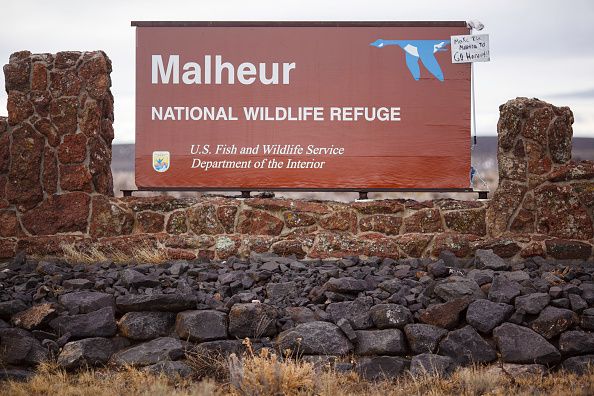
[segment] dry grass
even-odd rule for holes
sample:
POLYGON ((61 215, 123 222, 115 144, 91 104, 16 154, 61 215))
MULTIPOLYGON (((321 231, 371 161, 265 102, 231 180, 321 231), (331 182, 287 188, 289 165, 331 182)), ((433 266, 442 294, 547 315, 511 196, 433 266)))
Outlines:
POLYGON ((193 351, 189 352, 186 352, 187 363, 193 370, 197 379, 202 379, 207 378, 212 379, 220 383, 227 383, 229 379, 229 372, 227 359, 218 351, 212 351, 208 352, 202 351, 200 352, 193 351))
POLYGON ((168 257, 164 249, 160 249, 149 244, 144 244, 132 248, 130 252, 114 249, 111 250, 109 254, 113 261, 119 263, 140 262, 144 263, 159 264, 168 260, 168 257))
POLYGON ((74 244, 62 244, 61 248, 63 252, 63 258, 67 261, 73 263, 83 263, 88 264, 95 263, 108 260, 108 257, 104 253, 94 246, 90 248, 86 249, 82 249, 78 247, 74 244))
POLYGON ((313 364, 294 359, 289 351, 283 356, 279 356, 265 347, 256 355, 248 338, 244 342, 247 348, 247 355, 242 360, 233 353, 228 360, 228 367, 230 384, 229 390, 232 395, 277 395, 300 394, 311 394, 316 388, 315 384, 316 374, 313 364))
POLYGON ((268 350, 264 349, 256 355, 251 351, 241 359, 233 355, 227 359, 220 358, 217 362, 205 360, 197 365, 190 362, 195 371, 194 379, 169 378, 148 374, 141 370, 130 368, 116 370, 107 368, 83 371, 71 375, 50 364, 41 365, 37 375, 25 383, 11 381, 0 382, 0 395, 78 395, 101 396, 124 395, 128 396, 153 395, 239 395, 243 396, 270 395, 318 395, 322 396, 359 395, 373 396, 402 395, 461 395, 465 396, 486 395, 502 396, 507 395, 594 395, 594 368, 582 376, 558 372, 547 375, 530 375, 514 378, 488 371, 484 368, 462 368, 448 378, 426 376, 414 378, 406 375, 392 381, 369 382, 362 379, 354 372, 340 373, 330 370, 316 370, 312 364, 276 355, 268 350), (208 367, 208 363, 216 363, 215 371, 208 367), (217 376, 217 381, 206 377, 217 376))
POLYGON ((94 245, 82 247, 76 244, 62 244, 61 248, 63 252, 63 258, 68 262, 73 263, 92 264, 103 261, 112 260, 113 262, 122 264, 127 263, 144 263, 159 264, 168 260, 168 256, 164 250, 149 244, 144 244, 125 250, 113 248, 110 249, 100 248, 94 245))
POLYGON ((223 394, 219 391, 219 387, 213 380, 207 380, 196 382, 182 380, 172 381, 163 376, 150 375, 140 370, 129 368, 117 371, 111 370, 95 370, 82 371, 76 374, 69 374, 59 369, 54 364, 46 364, 39 367, 38 373, 28 381, 22 383, 11 381, 0 383, 0 394, 5 395, 23 396, 46 395, 77 396, 111 396, 122 395, 133 396, 148 395, 163 396, 170 395, 174 396, 197 395, 216 395, 223 394))

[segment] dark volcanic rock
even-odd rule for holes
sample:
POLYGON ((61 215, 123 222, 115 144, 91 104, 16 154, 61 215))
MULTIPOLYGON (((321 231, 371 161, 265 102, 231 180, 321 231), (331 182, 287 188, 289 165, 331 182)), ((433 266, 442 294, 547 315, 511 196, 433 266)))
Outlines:
POLYGON ((442 259, 441 261, 441 259, 436 262, 432 263, 427 266, 428 272, 436 278, 439 278, 447 276, 449 274, 449 270, 442 259))
POLYGON ((562 333, 559 339, 559 349, 564 355, 568 354, 570 355, 594 353, 594 334, 592 333, 581 331, 567 331, 562 333))
POLYGON ((496 351, 470 326, 466 326, 460 329, 452 331, 440 342, 438 354, 450 357, 460 365, 467 365, 475 363, 486 363, 495 360, 497 357, 496 351))
POLYGON ((55 263, 48 261, 40 261, 37 266, 36 268, 36 272, 42 275, 51 275, 60 274, 63 270, 62 266, 59 265, 55 263))
POLYGON ((194 341, 201 342, 227 338, 227 314, 218 311, 210 310, 202 311, 186 311, 178 313, 175 328, 177 333, 181 339, 188 339, 194 341))
POLYGON ((111 357, 111 362, 117 365, 124 366, 122 365, 143 366, 152 365, 164 360, 177 360, 183 357, 185 349, 183 344, 179 340, 168 337, 161 337, 126 349, 118 352, 111 357))
POLYGON ((48 351, 42 346, 38 340, 25 330, 13 328, 0 329, 0 361, 6 364, 19 365, 36 365, 48 359, 48 351))
POLYGON ((439 327, 427 324, 409 324, 404 327, 404 331, 412 352, 413 354, 430 353, 435 352, 441 340, 447 335, 448 331, 439 327))
POLYGON ((501 357, 504 362, 533 364, 531 363, 544 364, 556 363, 560 358, 560 352, 539 334, 528 328, 509 323, 505 323, 494 329, 493 333, 494 339, 501 354, 501 357))
POLYGON ((239 338, 259 338, 265 336, 271 337, 277 334, 276 323, 278 312, 276 308, 267 304, 257 303, 245 303, 243 304, 235 304, 232 306, 228 316, 229 321, 228 330, 230 335, 239 338))
POLYGON ((594 284, 590 283, 582 283, 579 288, 582 292, 581 296, 590 305, 594 305, 594 284))
POLYGON ((61 295, 58 302, 68 310, 70 314, 78 314, 87 313, 107 307, 111 307, 115 308, 115 303, 113 295, 106 293, 90 291, 81 291, 77 292, 73 292, 61 295))
POLYGON ((453 252, 449 250, 442 250, 439 254, 439 259, 443 261, 447 267, 456 268, 460 268, 460 261, 454 252, 453 252))
POLYGON ((185 378, 186 377, 190 377, 193 373, 192 368, 183 362, 179 361, 162 361, 152 365, 144 367, 144 371, 154 375, 164 375, 167 377, 174 379, 177 377, 185 378))
POLYGON ((515 304, 516 310, 522 313, 530 314, 534 315, 538 314, 548 305, 550 301, 550 297, 548 293, 533 293, 528 295, 520 296, 516 297, 515 304))
POLYGON ((476 264, 478 268, 484 268, 496 271, 506 271, 509 269, 510 265, 497 255, 491 249, 487 250, 478 249, 474 254, 476 264))
POLYGON ((570 303, 571 308, 574 312, 578 312, 578 313, 587 308, 588 308, 588 304, 587 303, 583 298, 576 294, 569 294, 568 296, 570 303))
POLYGON ((336 323, 342 318, 347 319, 351 324, 354 329, 367 329, 372 327, 373 323, 370 315, 370 311, 373 306, 373 297, 362 297, 354 300, 355 301, 350 301, 331 303, 327 306, 326 311, 329 315, 332 321, 336 323))
POLYGON ((351 342, 355 342, 357 339, 357 335, 355 331, 352 327, 349 321, 343 318, 337 321, 336 325, 338 326, 351 342))
POLYGON ((469 296, 476 299, 485 297, 484 293, 479 286, 474 280, 458 276, 451 276, 440 282, 434 289, 435 294, 444 300, 448 301, 469 296))
POLYGON ((513 303, 514 298, 515 298, 521 294, 521 287, 518 282, 511 280, 506 277, 499 275, 500 276, 495 276, 488 294, 488 299, 495 302, 504 303, 508 304, 513 303))
POLYGON ((405 372, 405 371, 410 365, 409 361, 401 357, 381 356, 376 357, 360 358, 357 362, 356 371, 364 378, 373 381, 385 379, 391 379, 397 377, 405 372))
POLYGON ((578 319, 576 314, 570 310, 549 306, 547 306, 531 324, 531 328, 543 336, 547 339, 550 339, 568 329, 578 322, 578 319))
POLYGON ((346 277, 342 278, 332 278, 326 282, 324 286, 328 291, 332 291, 342 293, 357 293, 363 291, 367 289, 367 283, 363 280, 356 279, 351 277, 346 277))
POLYGON ((9 319, 15 314, 19 312, 27 309, 27 305, 20 300, 9 300, 11 301, 0 302, 0 318, 5 319, 9 319))
POLYGON ((591 368, 594 364, 594 355, 587 355, 572 357, 567 359, 562 363, 561 368, 569 372, 580 375, 587 373, 591 368))
POLYGON ((148 340, 169 335, 173 328, 176 316, 175 313, 165 312, 152 312, 129 312, 123 315, 118 323, 119 331, 123 336, 133 340, 148 340))
POLYGON ((96 337, 70 342, 64 346, 59 356, 57 361, 60 366, 66 369, 73 369, 107 363, 113 352, 113 345, 110 339, 96 337))
POLYGON ((502 303, 497 303, 487 300, 477 300, 470 304, 467 310, 466 317, 466 322, 477 330, 483 333, 490 333, 494 328, 502 323, 510 317, 514 311, 513 306, 502 303))
POLYGON ((581 320, 580 325, 583 328, 589 330, 594 330, 594 308, 588 308, 582 312, 581 320))
POLYGON ((270 304, 277 306, 283 306, 295 299, 298 294, 295 282, 287 282, 273 283, 271 282, 266 285, 266 294, 268 298, 270 304))
POLYGON ((374 326, 380 329, 391 328, 403 329, 406 324, 413 322, 413 316, 409 309, 401 305, 395 304, 380 304, 372 307, 370 313, 374 326))
POLYGON ((493 270, 485 269, 471 269, 468 274, 467 276, 472 279, 476 281, 479 286, 482 286, 488 283, 491 283, 493 279, 494 272, 493 270))
POLYGON ((429 353, 424 353, 419 355, 413 356, 410 366, 410 371, 413 376, 424 376, 422 375, 438 376, 444 378, 449 377, 453 372, 457 366, 456 362, 451 358, 447 356, 443 356, 429 353))
POLYGON ((445 303, 431 305, 419 315, 419 320, 424 323, 448 329, 453 329, 459 324, 460 315, 474 299, 468 296, 466 297, 451 300, 445 303))
POLYGON ((357 339, 355 349, 355 354, 360 355, 404 355, 406 352, 406 344, 404 336, 401 330, 397 329, 385 329, 383 330, 362 330, 356 331, 357 339))
POLYGON ((196 308, 196 297, 192 295, 176 294, 162 294, 142 295, 128 294, 117 298, 116 303, 117 309, 124 312, 139 311, 168 311, 177 312, 196 308))
POLYGON ((510 265, 504 261, 501 257, 497 256, 491 249, 485 250, 478 249, 475 253, 475 261, 478 268, 484 268, 496 271, 505 271, 509 269, 510 265))
POLYGON ((62 285, 66 291, 79 290, 91 289, 93 285, 93 283, 87 279, 81 279, 73 279, 65 280, 62 285))
POLYGON ((285 314, 290 317, 293 322, 297 324, 301 323, 305 323, 317 320, 316 316, 312 310, 306 307, 286 307, 285 310, 285 314))
POLYGON ((121 272, 121 276, 122 282, 128 287, 136 287, 134 288, 143 287, 152 287, 156 286, 160 284, 158 280, 150 277, 139 272, 133 269, 128 268, 121 272))
POLYGON ((331 323, 319 321, 315 321, 298 325, 294 328, 281 332, 276 341, 278 347, 282 350, 289 349, 294 352, 301 354, 345 355, 352 351, 353 347, 351 343, 337 326, 331 323))
POLYGON ((209 354, 222 355, 227 356, 233 353, 239 356, 246 351, 246 347, 243 343, 243 340, 228 340, 220 340, 203 342, 197 345, 193 348, 193 352, 199 355, 209 354))
POLYGON ((90 337, 109 337, 115 335, 117 331, 117 327, 114 315, 114 311, 112 307, 107 307, 85 314, 61 316, 51 321, 49 325, 61 334, 69 333, 73 337, 79 338, 90 337))
POLYGON ((15 381, 27 381, 36 374, 34 370, 18 368, 3 368, 0 372, 0 381, 10 380, 15 381))

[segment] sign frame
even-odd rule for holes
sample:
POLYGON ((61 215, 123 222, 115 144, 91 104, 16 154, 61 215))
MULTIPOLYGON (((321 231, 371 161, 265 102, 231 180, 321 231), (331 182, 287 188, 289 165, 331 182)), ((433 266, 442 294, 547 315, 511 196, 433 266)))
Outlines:
MULTIPOLYGON (((131 21, 131 27, 268 27, 465 27, 471 35, 471 30, 465 21, 131 21)), ((450 193, 479 193, 479 199, 486 199, 486 191, 475 190, 471 187, 463 188, 378 188, 374 187, 322 188, 314 187, 310 188, 294 187, 265 188, 259 187, 244 187, 235 186, 231 187, 140 187, 135 190, 122 190, 125 196, 130 196, 133 191, 191 191, 195 192, 216 191, 221 192, 240 191, 244 197, 249 197, 249 191, 276 192, 359 192, 360 198, 367 199, 367 192, 427 192, 450 193)), ((469 135, 469 151, 470 149, 470 141, 471 135, 469 135)))

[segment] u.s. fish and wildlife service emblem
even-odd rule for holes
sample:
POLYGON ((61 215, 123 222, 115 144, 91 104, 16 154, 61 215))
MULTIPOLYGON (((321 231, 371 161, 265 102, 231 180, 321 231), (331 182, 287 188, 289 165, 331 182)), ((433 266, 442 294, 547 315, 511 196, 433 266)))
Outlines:
POLYGON ((158 172, 164 172, 168 170, 170 166, 170 151, 153 151, 153 169, 158 172))

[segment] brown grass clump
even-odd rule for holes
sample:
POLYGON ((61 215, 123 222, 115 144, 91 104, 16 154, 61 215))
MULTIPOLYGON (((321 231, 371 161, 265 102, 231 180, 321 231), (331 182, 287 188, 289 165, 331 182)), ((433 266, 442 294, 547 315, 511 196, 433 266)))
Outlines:
POLYGON ((218 351, 190 351, 186 353, 187 363, 193 370, 197 379, 209 378, 221 383, 227 383, 229 379, 229 373, 227 359, 218 351))
POLYGON ((165 250, 151 245, 147 243, 132 248, 129 252, 116 249, 109 250, 108 257, 117 263, 123 263, 138 262, 156 264, 160 264, 168 260, 168 257, 165 250))
POLYGON ((117 370, 107 368, 68 373, 50 364, 42 365, 34 377, 23 383, 11 381, 0 382, 0 395, 50 395, 112 396, 168 395, 179 396, 224 395, 261 396, 268 395, 309 395, 332 396, 352 395, 381 396, 427 395, 431 396, 452 395, 472 396, 485 395, 501 396, 514 395, 579 395, 594 395, 594 368, 582 376, 557 371, 547 375, 530 375, 514 378, 483 368, 463 368, 457 371, 449 378, 423 376, 414 378, 405 375, 397 379, 374 382, 365 381, 354 372, 341 373, 328 369, 323 370, 315 368, 311 363, 297 361, 289 357, 283 357, 264 349, 256 354, 251 351, 242 358, 233 355, 227 359, 220 357, 219 367, 226 366, 226 373, 218 372, 218 381, 204 377, 208 372, 205 366, 192 366, 197 371, 192 379, 171 378, 149 374, 139 369, 129 368, 117 370))
POLYGON ((143 263, 160 264, 168 260, 166 250, 155 247, 150 244, 143 244, 133 247, 128 251, 113 248, 111 249, 100 249, 94 245, 87 247, 81 247, 74 244, 63 244, 61 247, 63 253, 63 257, 66 261, 71 263, 92 264, 99 262, 110 260, 116 263, 121 264, 139 262, 143 263))
POLYGON ((79 248, 74 244, 62 244, 61 248, 63 252, 63 258, 67 261, 73 263, 77 263, 90 264, 108 260, 107 256, 96 247, 94 246, 84 250, 79 248))
POLYGON ((247 338, 244 342, 248 350, 247 355, 243 360, 232 354, 228 360, 228 364, 230 383, 230 394, 235 395, 271 395, 310 394, 315 390, 315 379, 316 375, 313 364, 294 359, 288 351, 284 357, 272 352, 267 348, 263 348, 258 354, 254 353, 250 342, 247 338))

